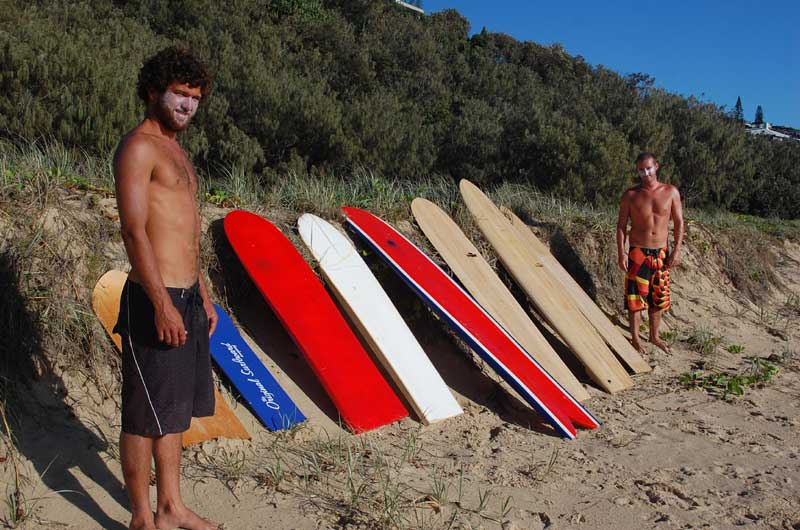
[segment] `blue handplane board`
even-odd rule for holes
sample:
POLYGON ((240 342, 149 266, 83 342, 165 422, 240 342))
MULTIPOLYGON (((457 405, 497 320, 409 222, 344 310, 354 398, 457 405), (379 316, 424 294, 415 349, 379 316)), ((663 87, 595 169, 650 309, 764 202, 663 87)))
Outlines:
POLYGON ((294 403, 240 335, 229 315, 219 306, 215 304, 218 320, 217 327, 210 340, 211 356, 248 404, 253 412, 268 429, 273 431, 287 429, 295 424, 305 421, 305 416, 294 403))

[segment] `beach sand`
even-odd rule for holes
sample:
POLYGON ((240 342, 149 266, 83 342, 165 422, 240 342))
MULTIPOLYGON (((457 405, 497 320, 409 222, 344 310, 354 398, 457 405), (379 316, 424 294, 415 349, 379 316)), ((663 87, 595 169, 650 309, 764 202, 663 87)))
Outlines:
MULTIPOLYGON (((688 238, 682 266, 673 272, 673 308, 663 324, 673 346, 670 355, 648 345, 647 359, 654 371, 634 377, 634 388, 611 397, 590 384, 585 374, 578 375, 592 395, 585 405, 603 424, 596 431, 580 431, 576 441, 561 441, 538 416, 433 317, 398 280, 388 278, 388 291, 466 412, 462 416, 424 427, 413 417, 357 437, 338 426, 333 407, 282 329, 256 293, 242 294, 233 302, 226 265, 211 274, 216 291, 226 290, 231 308, 253 348, 309 418, 304 426, 286 434, 266 432, 223 382, 222 391, 253 436, 253 441, 212 440, 184 451, 183 492, 187 504, 231 530, 344 528, 438 528, 557 529, 800 528, 800 303, 800 244, 789 242, 774 248, 781 288, 774 287, 758 305, 734 289, 717 259, 708 259, 708 248, 688 238), (685 387, 680 376, 694 370, 703 375, 748 370, 747 356, 762 357, 780 370, 767 383, 746 388, 743 395, 723 398, 718 390, 685 387)), ((62 390, 34 380, 14 422, 17 457, 7 452, 1 471, 7 497, 15 491, 14 462, 19 470, 27 515, 20 528, 126 529, 129 517, 118 457, 119 397, 113 363, 101 385, 75 370, 56 366, 62 390)), ((125 264, 120 245, 108 245, 118 267, 125 264)), ((606 311, 618 310, 614 300, 601 300, 606 311)), ((205 211, 208 219, 219 219, 219 211, 205 211)))

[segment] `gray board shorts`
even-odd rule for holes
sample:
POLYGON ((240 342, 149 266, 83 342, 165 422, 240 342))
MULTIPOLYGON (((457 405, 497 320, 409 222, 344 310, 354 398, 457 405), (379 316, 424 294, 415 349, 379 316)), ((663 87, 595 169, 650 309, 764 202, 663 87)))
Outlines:
POLYGON ((154 319, 154 307, 142 286, 128 279, 121 294, 119 316, 114 331, 122 336, 122 432, 150 437, 183 432, 189 429, 192 417, 213 416, 215 404, 209 347, 209 324, 197 283, 190 288, 167 288, 168 294, 181 316, 188 336, 184 345, 174 348, 158 340, 154 319))

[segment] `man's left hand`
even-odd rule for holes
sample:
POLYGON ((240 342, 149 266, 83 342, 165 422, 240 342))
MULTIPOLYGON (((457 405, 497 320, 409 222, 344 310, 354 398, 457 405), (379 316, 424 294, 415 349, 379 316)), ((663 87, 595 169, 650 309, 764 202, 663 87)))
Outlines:
POLYGON ((671 268, 676 267, 680 264, 680 259, 678 255, 679 254, 671 254, 667 259, 665 264, 667 269, 671 268))
POLYGON ((209 324, 209 337, 212 336, 216 328, 218 321, 218 316, 214 307, 212 303, 208 302, 204 302, 203 306, 206 312, 209 324))

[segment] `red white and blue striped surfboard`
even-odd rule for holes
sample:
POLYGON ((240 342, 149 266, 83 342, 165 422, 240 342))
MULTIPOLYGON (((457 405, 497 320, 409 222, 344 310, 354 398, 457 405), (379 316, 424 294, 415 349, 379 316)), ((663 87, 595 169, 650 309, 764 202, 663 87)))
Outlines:
POLYGON ((350 226, 373 247, 423 300, 427 305, 445 319, 454 329, 478 354, 564 437, 574 439, 576 435, 575 425, 590 429, 598 428, 599 422, 529 355, 513 337, 504 329, 457 283, 401 233, 377 217, 358 208, 344 207, 343 211, 350 226))

